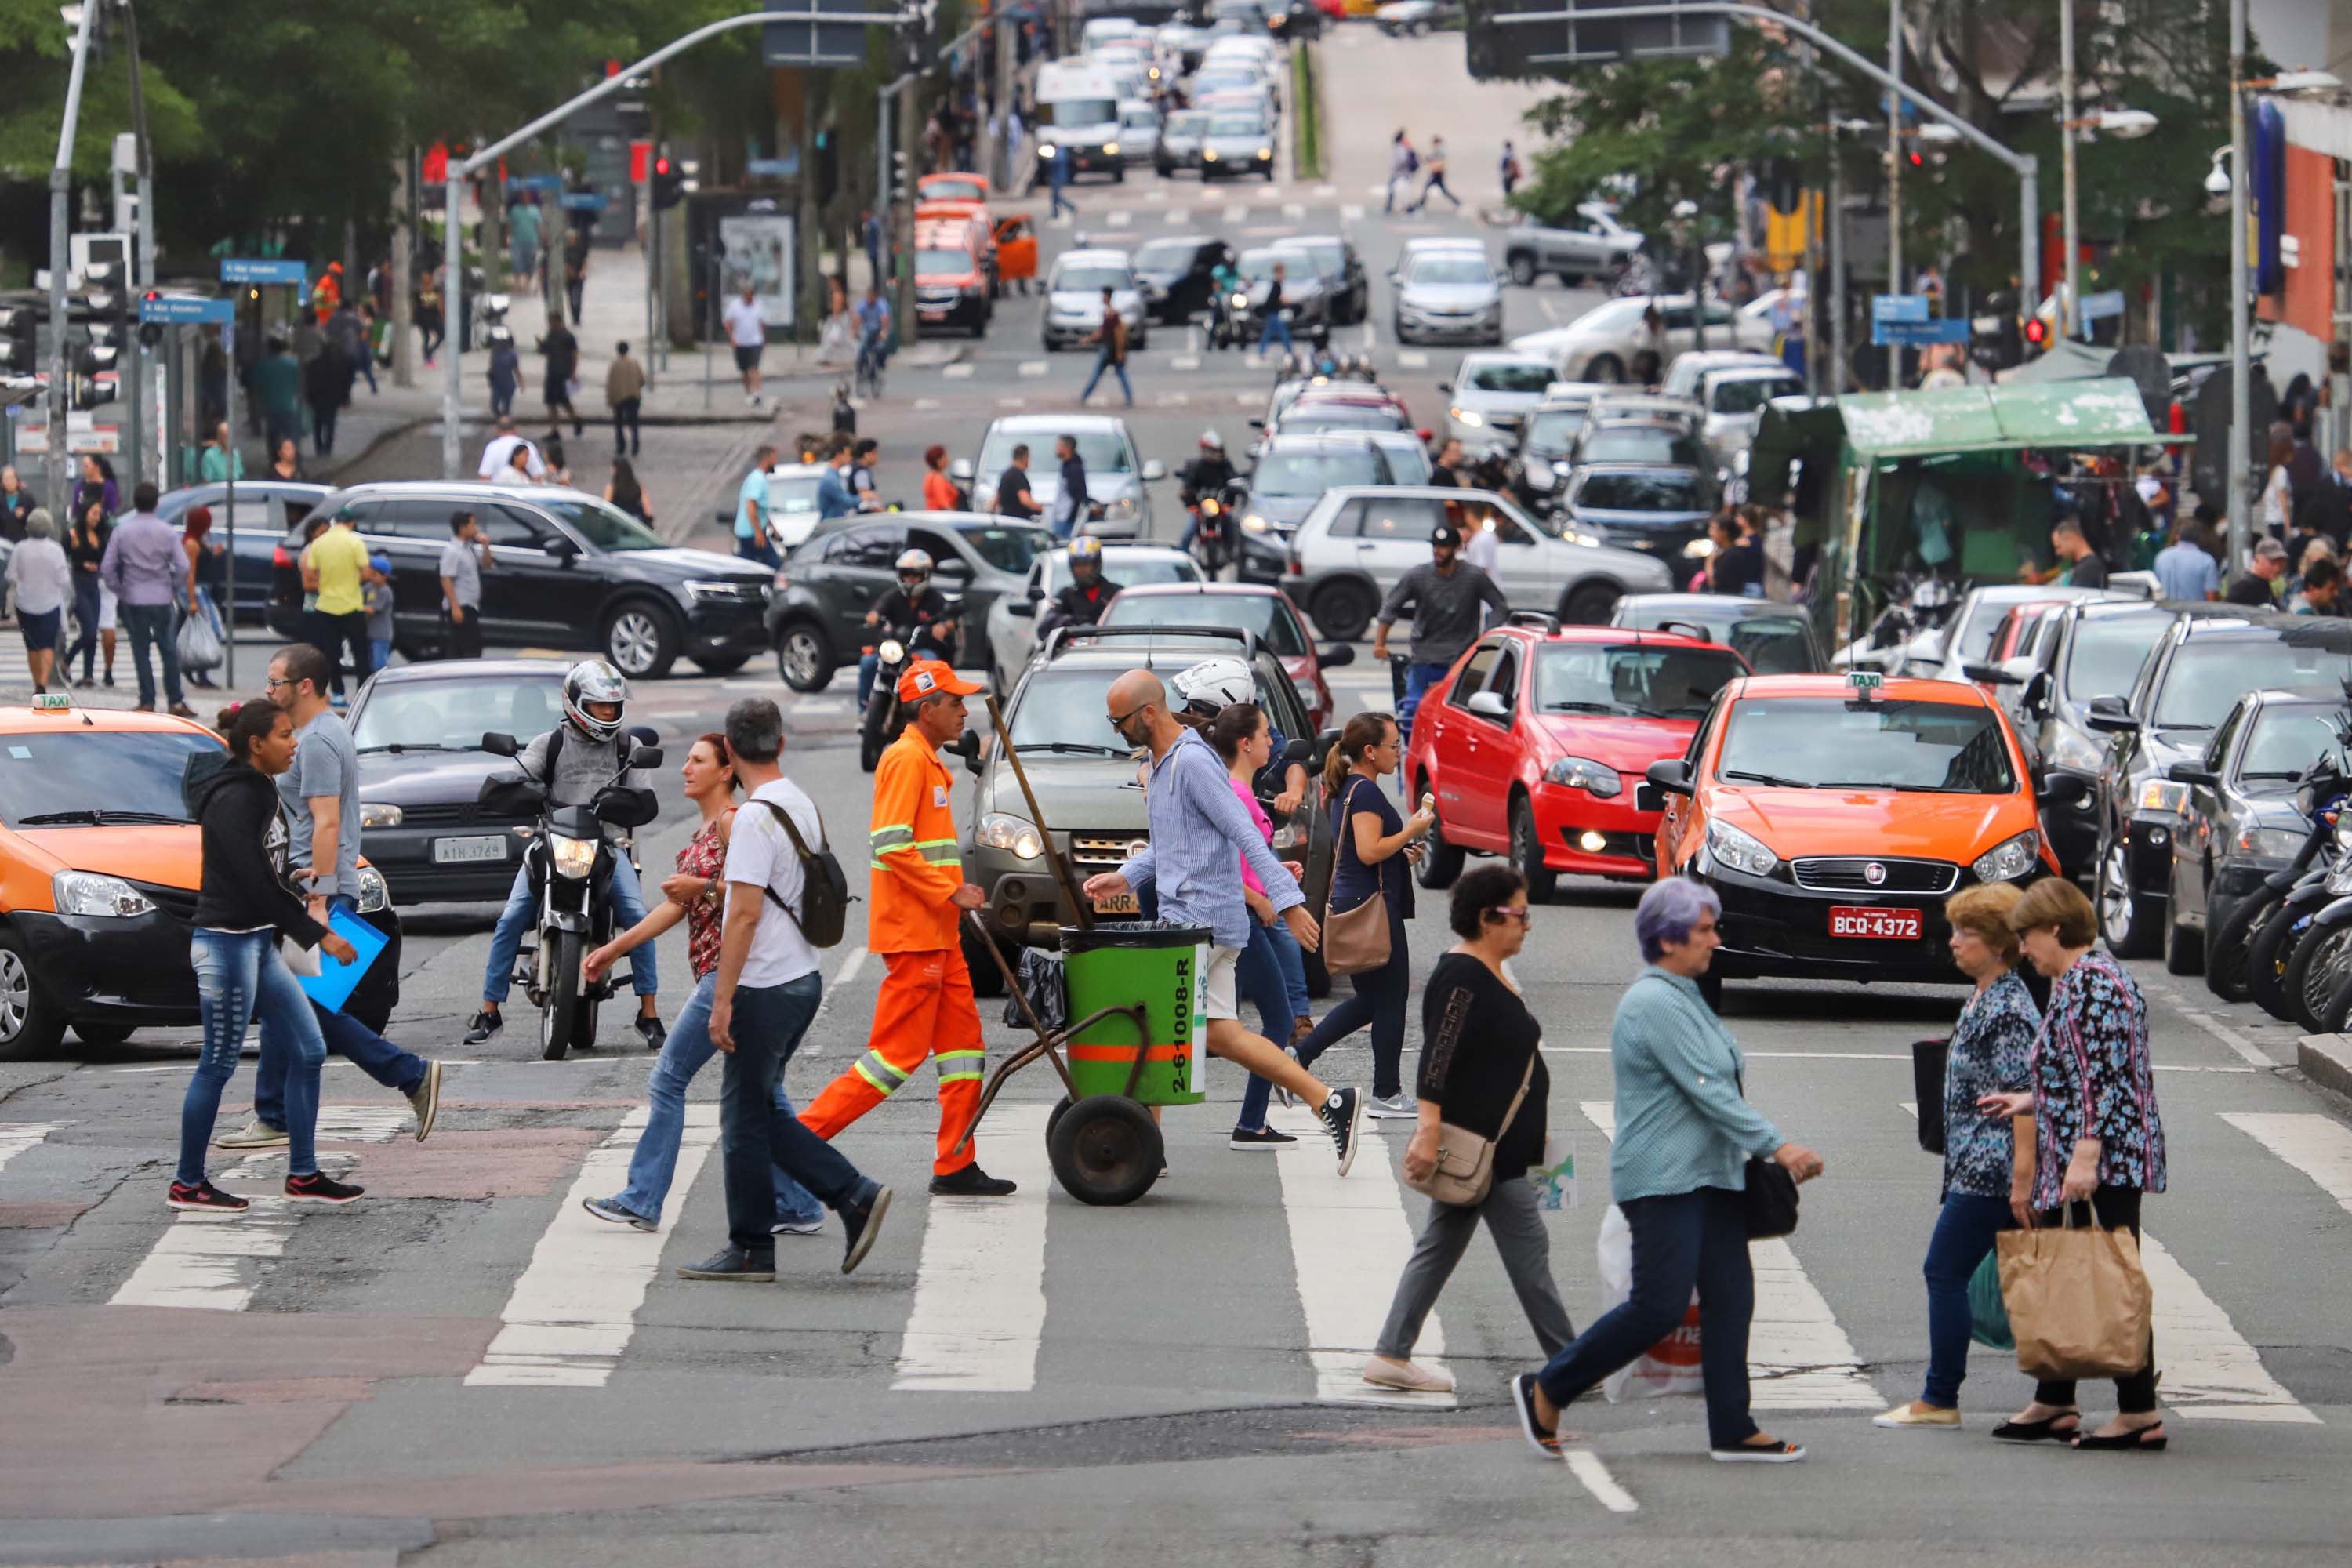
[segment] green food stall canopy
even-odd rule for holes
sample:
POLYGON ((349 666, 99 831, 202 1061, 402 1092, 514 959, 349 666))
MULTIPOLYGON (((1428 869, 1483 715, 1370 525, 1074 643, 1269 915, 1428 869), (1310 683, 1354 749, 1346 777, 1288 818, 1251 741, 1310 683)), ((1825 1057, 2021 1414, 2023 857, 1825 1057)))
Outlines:
POLYGON ((1768 405, 1750 456, 1750 495, 1776 497, 1788 488, 1789 467, 1794 460, 1834 461, 1842 446, 1857 467, 1890 459, 1944 454, 2041 448, 2069 450, 2158 443, 2138 387, 2127 378, 2105 378, 1856 395, 1824 399, 1783 398, 1768 405))

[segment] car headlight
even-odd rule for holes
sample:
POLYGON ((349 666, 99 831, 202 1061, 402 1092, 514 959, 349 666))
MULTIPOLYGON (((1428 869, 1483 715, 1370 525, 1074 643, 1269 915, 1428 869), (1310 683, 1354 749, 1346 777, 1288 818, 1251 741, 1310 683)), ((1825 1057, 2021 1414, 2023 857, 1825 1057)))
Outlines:
POLYGON ((1474 428, 1482 427, 1485 422, 1482 416, 1475 411, 1454 407, 1449 409, 1449 415, 1459 424, 1474 428))
POLYGON ((1120 153, 1120 144, 1116 142, 1103 143, 1102 151, 1105 154, 1116 156, 1120 153))
POLYGON ((1270 147, 1262 147, 1256 151, 1255 156, 1260 161, 1270 161, 1273 155, 1270 147))
POLYGON ((1038 149, 1038 153, 1041 158, 1053 159, 1058 155, 1058 146, 1051 142, 1041 143, 1038 149))
POLYGON ((394 805, 373 803, 362 803, 360 807, 360 818, 362 828, 387 828, 400 826, 404 816, 402 808, 394 805))
POLYGON ((775 592, 780 593, 787 591, 790 585, 787 574, 783 569, 780 568, 775 573, 772 585, 775 592))
POLYGON ((1204 162, 1213 162, 1217 160, 1218 155, 1216 151, 1213 148, 1203 148, 1202 155, 1204 162))
POLYGON ((53 902, 58 914, 107 918, 131 918, 153 911, 155 904, 118 877, 74 870, 64 870, 55 873, 52 879, 53 902))
POLYGON ((1255 534, 1264 534, 1271 529, 1272 525, 1268 520, 1261 515, 1253 513, 1245 516, 1241 523, 1244 531, 1255 534))
POLYGON ((991 813, 982 816, 975 836, 977 842, 985 847, 1009 852, 1020 859, 1032 860, 1041 858, 1044 853, 1044 842, 1036 827, 1027 820, 1009 814, 991 813))
POLYGON ((2004 841, 1974 860, 1970 868, 1980 882, 1989 883, 2011 881, 2029 874, 2039 866, 2040 837, 2038 831, 2029 829, 2004 841))
POLYGON ((2291 859, 2299 853, 2306 837, 2302 831, 2284 828, 2251 826, 2241 829, 2233 838, 2231 846, 2234 853, 2266 859, 2291 859))
POLYGON ((1768 847, 1748 834, 1724 822, 1711 820, 1707 827, 1706 847, 1713 858, 1729 868, 1757 877, 1769 876, 1777 865, 1778 858, 1768 847))
POLYGON ((1231 297, 1231 308, 1236 310, 1246 310, 1249 306, 1249 300, 1247 295, 1244 293, 1237 293, 1231 297))
POLYGON ((1571 528, 1564 531, 1564 537, 1570 542, 1588 547, 1601 547, 1607 542, 1601 535, 1588 531, 1571 528))
POLYGON ((1582 789, 1598 798, 1612 798, 1622 792, 1622 777, 1616 770, 1590 759, 1568 755, 1555 761, 1547 768, 1544 777, 1547 784, 1582 789))
POLYGON ((558 833, 548 836, 556 872, 569 878, 585 878, 591 873, 599 846, 597 839, 574 837, 558 833))
POLYGON ((383 911, 390 904, 388 884, 381 872, 372 866, 361 866, 357 873, 357 889, 354 898, 355 909, 362 913, 372 913, 383 911))
POLYGON ((899 663, 905 656, 905 646, 894 638, 885 638, 877 646, 877 651, 879 660, 887 665, 899 663))
POLYGON ((2186 811, 2189 797, 2189 786, 2169 780, 2154 778, 2144 781, 2138 795, 2137 810, 2178 815, 2186 811))
POLYGON ((1687 541, 1682 548, 1681 554, 1687 559, 1705 559, 1712 556, 1715 547, 1712 539, 1705 536, 1687 541))
POLYGON ((1138 502, 1132 498, 1118 498, 1107 502, 1105 508, 1105 521, 1132 521, 1138 517, 1138 502))
POLYGON ((2053 764, 2095 774, 2100 771, 2105 761, 2105 745, 2069 725, 2060 724, 2053 727, 2054 733, 2048 755, 2053 764))

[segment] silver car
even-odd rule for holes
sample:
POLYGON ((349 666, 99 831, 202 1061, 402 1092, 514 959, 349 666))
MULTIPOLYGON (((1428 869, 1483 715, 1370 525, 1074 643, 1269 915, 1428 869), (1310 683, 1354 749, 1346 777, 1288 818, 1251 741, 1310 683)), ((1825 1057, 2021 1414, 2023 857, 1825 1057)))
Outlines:
POLYGON ((1496 272, 1482 248, 1428 249, 1410 254, 1397 278, 1393 332, 1399 343, 1453 341, 1498 345, 1502 344, 1502 297, 1496 272))
POLYGON ((1524 419, 1539 403, 1553 382, 1549 362, 1541 358, 1505 351, 1465 354, 1450 380, 1440 383, 1438 390, 1449 395, 1444 434, 1474 451, 1514 443, 1524 419))
POLYGON ((1274 132, 1268 116, 1260 110, 1244 107, 1212 107, 1200 150, 1200 168, 1204 181, 1217 177, 1257 174, 1271 184, 1275 173, 1274 132))
POLYGON ((1563 285, 1572 287, 1588 279, 1608 279, 1624 268, 1643 242, 1643 236, 1617 223, 1614 207, 1603 202, 1580 203, 1574 226, 1553 227, 1528 222, 1507 230, 1504 243, 1505 264, 1515 285, 1530 286, 1544 273, 1556 274, 1563 285))
POLYGON ((1160 113, 1148 100, 1131 100, 1120 103, 1118 109, 1120 130, 1118 137, 1123 160, 1129 165, 1157 163, 1161 128, 1160 113))
POLYGON ((1142 351, 1147 343, 1148 320, 1143 295, 1126 252, 1108 249, 1080 249, 1065 252, 1055 263, 1048 279, 1042 332, 1044 347, 1048 351, 1086 342, 1098 331, 1103 322, 1103 289, 1112 289, 1112 304, 1128 323, 1130 351, 1142 351))
MULTIPOLYGON (((1037 620, 1041 607, 1072 582, 1067 550, 1054 548, 1033 559, 1021 591, 1003 595, 991 605, 984 622, 987 665, 992 687, 1001 698, 1007 696, 1033 657, 1038 641, 1037 620)), ((1102 557, 1103 580, 1124 587, 1148 584, 1202 582, 1199 565, 1191 553, 1168 546, 1111 544, 1105 547, 1102 557)))
POLYGON ((1188 109, 1178 110, 1169 115, 1159 137, 1154 159, 1159 174, 1171 177, 1179 168, 1197 168, 1210 118, 1206 111, 1188 109))
POLYGON ((1702 379, 1696 395, 1705 412, 1704 437, 1719 462, 1727 464, 1752 445, 1766 405, 1777 397, 1802 395, 1806 389, 1803 378, 1781 363, 1763 365, 1744 364, 1710 371, 1702 379))
POLYGON ((1601 625, 1623 594, 1664 592, 1672 584, 1665 565, 1638 553, 1572 539, 1529 517, 1507 497, 1488 491, 1432 487, 1372 489, 1350 486, 1327 491, 1293 536, 1284 587, 1315 618, 1325 637, 1351 642, 1370 626, 1386 595, 1409 569, 1431 560, 1429 539, 1446 520, 1448 501, 1459 503, 1472 521, 1486 524, 1496 539, 1496 559, 1492 574, 1515 606, 1553 612, 1565 621, 1601 625))
POLYGON ((1051 522, 1062 486, 1055 443, 1062 435, 1072 437, 1085 469, 1088 500, 1106 509, 1102 519, 1079 519, 1075 531, 1107 538, 1138 538, 1150 531, 1151 508, 1146 484, 1166 478, 1166 468, 1160 460, 1139 461, 1132 437, 1122 419, 1100 414, 1009 416, 991 423, 974 460, 958 459, 950 466, 950 477, 972 486, 971 494, 992 500, 1015 446, 1027 445, 1030 453, 1029 487, 1033 500, 1042 509, 1041 521, 1051 522))
MULTIPOLYGON (((1678 355, 1698 346, 1690 294, 1622 297, 1604 302, 1569 325, 1514 339, 1512 348, 1549 357, 1559 379, 1609 382, 1628 381, 1637 360, 1647 350, 1658 353, 1661 371, 1678 355), (1645 314, 1654 306, 1661 319, 1661 336, 1654 342, 1645 323, 1645 314)), ((1760 352, 1769 350, 1775 335, 1769 320, 1711 298, 1705 308, 1708 346, 1760 352)))

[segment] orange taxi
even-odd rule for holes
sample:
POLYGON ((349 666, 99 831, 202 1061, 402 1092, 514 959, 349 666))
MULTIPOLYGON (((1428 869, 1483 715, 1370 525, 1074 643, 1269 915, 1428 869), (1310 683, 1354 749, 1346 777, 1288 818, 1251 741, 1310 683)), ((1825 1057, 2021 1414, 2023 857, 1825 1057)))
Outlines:
MULTIPOLYGON (((78 708, 60 694, 0 710, 0 1059, 22 1059, 53 1053, 68 1026, 86 1043, 115 1045, 142 1026, 191 1026, 200 1022, 189 939, 201 872, 200 829, 189 817, 181 785, 191 758, 223 749, 220 738, 196 723, 164 715, 78 708)), ((397 927, 381 875, 363 867, 357 900, 362 917, 394 937, 394 949, 373 965, 347 1007, 377 1028, 397 1002, 397 927)))
POLYGON ((928 331, 957 326, 968 330, 974 337, 984 335, 992 314, 992 291, 982 243, 985 229, 975 219, 918 222, 914 230, 914 267, 918 319, 928 331))
POLYGON ((1723 981, 1773 976, 1940 983, 1962 980, 1948 955, 1942 902, 1955 889, 1985 882, 2025 883, 2059 871, 2041 827, 2040 808, 2026 757, 2000 708, 1971 684, 1894 679, 1862 673, 1749 677, 1727 684, 1683 756, 1652 764, 1646 774, 1664 808, 1657 837, 1657 874, 1690 876, 1722 900, 1721 941, 1705 985, 1712 999, 1723 981))

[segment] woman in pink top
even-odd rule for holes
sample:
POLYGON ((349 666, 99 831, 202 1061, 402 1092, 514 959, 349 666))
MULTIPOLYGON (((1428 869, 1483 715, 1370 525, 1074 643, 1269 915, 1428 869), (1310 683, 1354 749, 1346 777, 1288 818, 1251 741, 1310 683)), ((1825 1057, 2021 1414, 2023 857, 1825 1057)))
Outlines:
MULTIPOLYGON (((1273 905, 1244 859, 1242 868, 1247 903, 1254 918, 1250 943, 1238 961, 1236 979, 1240 993, 1257 1008, 1266 1038, 1282 1042, 1292 1037, 1293 1012, 1271 933, 1276 919, 1273 905)), ((1250 781, 1268 763, 1271 752, 1271 730, 1263 710, 1254 702, 1235 702, 1223 708, 1209 723, 1207 737, 1228 765, 1231 785, 1270 847, 1273 838, 1273 824, 1253 792, 1250 781)), ((1251 1075, 1228 1146, 1236 1150, 1276 1149, 1296 1142, 1296 1138, 1270 1128, 1265 1118, 1271 1086, 1265 1079, 1251 1075)), ((1292 863, 1288 868, 1303 880, 1301 868, 1292 863)))

